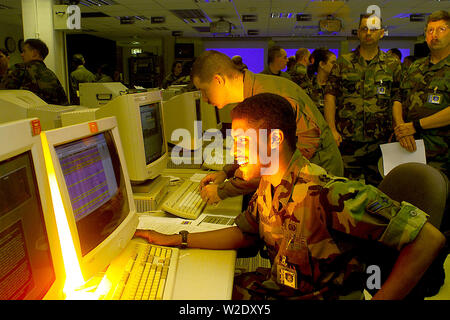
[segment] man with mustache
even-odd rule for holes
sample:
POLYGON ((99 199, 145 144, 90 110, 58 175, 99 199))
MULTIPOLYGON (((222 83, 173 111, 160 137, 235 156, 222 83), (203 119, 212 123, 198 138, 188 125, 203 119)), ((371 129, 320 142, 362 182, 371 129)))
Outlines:
POLYGON ((450 85, 450 30, 449 25, 450 17, 448 11, 437 11, 428 17, 425 31, 427 44, 430 50, 429 56, 415 61, 408 70, 401 86, 402 92, 402 104, 394 106, 393 115, 396 124, 395 131, 396 136, 402 147, 412 152, 416 150, 415 138, 424 140, 427 163, 441 170, 449 177, 450 167, 450 85))
POLYGON ((392 107, 394 103, 399 103, 401 71, 401 65, 399 60, 385 53, 379 49, 378 43, 383 38, 384 30, 381 25, 381 20, 378 16, 366 14, 361 16, 358 32, 360 46, 352 52, 339 57, 336 64, 331 71, 325 91, 324 115, 339 146, 344 163, 344 176, 353 179, 360 179, 364 178, 366 183, 377 185, 381 180, 377 164, 381 154, 379 145, 387 142, 393 130, 392 125, 392 107))

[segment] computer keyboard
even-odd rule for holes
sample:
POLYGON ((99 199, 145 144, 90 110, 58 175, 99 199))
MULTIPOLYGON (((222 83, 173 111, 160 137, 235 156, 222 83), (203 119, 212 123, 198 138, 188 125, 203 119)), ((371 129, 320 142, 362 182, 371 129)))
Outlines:
POLYGON ((122 272, 120 279, 112 292, 110 292, 108 298, 114 300, 159 300, 170 297, 171 294, 164 296, 167 287, 169 292, 173 289, 174 281, 174 276, 177 265, 179 249, 175 248, 163 247, 150 244, 140 243, 136 243, 122 272), (174 274, 170 277, 167 276, 170 270, 174 274))
POLYGON ((162 204, 161 208, 166 211, 173 214, 183 218, 190 219, 196 219, 201 213, 206 205, 206 202, 202 201, 199 191, 199 182, 195 182, 188 179, 181 184, 179 188, 169 194, 169 198, 162 204))

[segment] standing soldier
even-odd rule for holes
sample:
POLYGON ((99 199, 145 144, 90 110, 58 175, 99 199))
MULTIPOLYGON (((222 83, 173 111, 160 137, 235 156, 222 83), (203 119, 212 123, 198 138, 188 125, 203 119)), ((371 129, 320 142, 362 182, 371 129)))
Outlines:
POLYGON ((337 58, 335 54, 329 50, 325 48, 319 48, 314 50, 311 56, 312 63, 308 66, 308 77, 311 82, 311 90, 309 93, 309 95, 316 104, 319 110, 323 115, 324 111, 324 92, 328 79, 331 70, 336 63, 337 58))
POLYGON ((284 77, 288 79, 291 79, 290 75, 287 72, 281 71, 286 68, 288 60, 286 51, 279 46, 273 46, 268 49, 268 63, 265 69, 259 73, 264 74, 284 77))
POLYGON ((295 55, 296 63, 292 70, 290 72, 291 80, 297 84, 309 94, 311 89, 310 81, 307 74, 307 68, 309 64, 310 54, 309 50, 306 48, 301 48, 297 50, 295 55))
POLYGON ((430 50, 430 55, 416 61, 411 65, 401 86, 402 90, 402 104, 394 106, 393 113, 395 125, 395 134, 402 147, 413 152, 416 148, 414 137, 424 140, 427 163, 443 171, 449 178, 450 168, 450 154, 449 150, 450 142, 450 38, 449 24, 450 18, 448 11, 437 11, 428 17, 425 30, 427 43, 430 50))
POLYGON ((74 54, 72 58, 72 62, 75 70, 71 72, 70 76, 71 84, 71 100, 72 104, 79 104, 79 83, 94 82, 96 81, 95 75, 85 67, 85 60, 82 54, 74 54))
POLYGON ((377 166, 378 161, 381 156, 379 145, 387 142, 392 132, 392 107, 395 100, 397 104, 400 95, 399 84, 401 77, 401 65, 399 60, 381 51, 378 46, 379 40, 384 36, 384 31, 381 27, 381 19, 377 17, 369 19, 370 15, 361 15, 358 33, 360 46, 352 52, 339 57, 329 76, 327 86, 325 90, 325 117, 340 148, 344 163, 345 176, 352 179, 365 179, 366 183, 377 185, 381 179, 377 166))
POLYGON ((5 75, 0 84, 0 89, 19 89, 32 91, 43 100, 49 104, 66 105, 68 104, 67 96, 60 82, 52 70, 47 68, 44 61, 49 52, 47 45, 39 39, 27 39, 24 43, 22 56, 24 63, 17 64, 5 75))

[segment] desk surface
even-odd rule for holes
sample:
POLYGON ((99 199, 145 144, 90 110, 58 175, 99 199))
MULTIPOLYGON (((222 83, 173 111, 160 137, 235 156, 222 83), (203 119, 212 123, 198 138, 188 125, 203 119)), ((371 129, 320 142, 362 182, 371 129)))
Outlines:
MULTIPOLYGON (((236 261, 236 251, 232 250, 214 250, 192 249, 181 249, 180 253, 173 297, 174 300, 220 300, 231 299, 233 285, 235 261, 236 261)), ((207 205, 203 212, 212 215, 219 215, 236 216, 241 212, 242 202, 242 197, 236 197, 223 200, 216 206, 207 205)), ((186 179, 196 173, 206 173, 207 171, 196 169, 167 169, 161 174, 164 176, 175 176, 186 179)), ((153 213, 146 215, 141 215, 139 219, 144 220, 148 217, 154 216, 167 218, 168 220, 175 219, 179 221, 180 218, 164 213, 153 213)), ((169 191, 174 189, 178 186, 170 186, 169 191)))

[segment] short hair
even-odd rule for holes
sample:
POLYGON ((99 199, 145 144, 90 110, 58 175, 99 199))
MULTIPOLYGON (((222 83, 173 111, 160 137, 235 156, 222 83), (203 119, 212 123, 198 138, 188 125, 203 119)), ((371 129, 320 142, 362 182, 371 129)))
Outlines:
POLYGON ((312 53, 309 60, 314 62, 310 64, 307 69, 308 76, 310 77, 316 73, 317 73, 319 66, 320 62, 328 62, 329 58, 335 54, 328 49, 326 48, 316 48, 312 53))
POLYGON ((286 143, 291 150, 296 150, 296 119, 293 108, 287 99, 279 95, 271 93, 261 93, 247 98, 231 110, 231 119, 245 119, 251 124, 258 126, 254 129, 266 129, 269 131, 277 129, 283 131, 286 143))
POLYGON ((213 50, 207 50, 202 53, 195 61, 192 66, 191 73, 191 79, 194 79, 194 77, 198 77, 201 82, 208 82, 212 80, 214 75, 217 74, 230 78, 234 78, 243 73, 236 64, 232 62, 231 58, 224 54, 220 52, 213 50))
POLYGON ((235 64, 239 64, 238 65, 243 63, 242 57, 240 55, 236 55, 231 58, 231 59, 235 64))
POLYGON ((400 60, 402 59, 402 55, 401 51, 397 48, 392 48, 387 51, 390 52, 396 55, 399 59, 400 60))
POLYGON ((281 52, 282 48, 280 46, 276 45, 269 47, 268 52, 268 61, 267 59, 268 64, 272 63, 276 57, 281 52))
POLYGON ((445 21, 447 25, 449 25, 450 17, 448 11, 444 10, 440 10, 434 12, 430 15, 428 17, 425 28, 426 29, 429 23, 438 21, 443 20, 445 21))
POLYGON ((38 39, 27 39, 24 43, 24 45, 29 45, 30 47, 38 52, 42 59, 45 59, 47 56, 49 52, 49 50, 47 46, 42 40, 38 39))
POLYGON ((296 61, 300 61, 301 60, 305 57, 311 54, 307 48, 300 48, 296 51, 295 56, 296 61))
MULTIPOLYGON (((370 13, 363 13, 365 14, 361 14, 360 17, 358 28, 362 27, 361 26, 361 23, 363 19, 368 19, 374 14, 370 13)), ((382 24, 382 20, 381 16, 377 17, 380 19, 380 26, 382 30, 383 28, 382 24)))
POLYGON ((295 56, 291 56, 288 58, 287 67, 288 70, 292 68, 296 63, 296 61, 295 56))
POLYGON ((75 66, 83 65, 85 64, 85 60, 82 54, 75 54, 72 56, 72 60, 75 66))
POLYGON ((0 52, 7 57, 9 57, 9 51, 5 49, 1 48, 0 47, 0 52))

